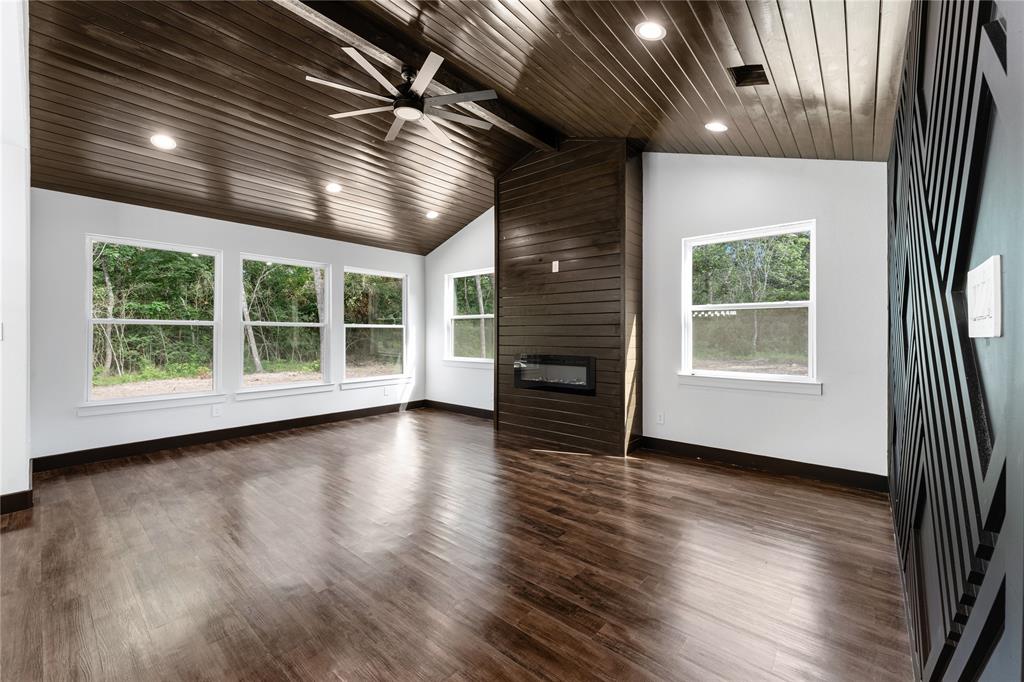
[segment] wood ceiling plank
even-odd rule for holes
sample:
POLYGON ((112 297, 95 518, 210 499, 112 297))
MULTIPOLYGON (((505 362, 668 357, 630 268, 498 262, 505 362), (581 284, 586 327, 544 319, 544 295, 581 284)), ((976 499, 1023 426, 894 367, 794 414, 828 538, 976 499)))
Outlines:
MULTIPOLYGON (((223 143, 214 137, 205 138, 201 132, 190 139, 205 151, 201 152, 181 147, 172 154, 139 145, 137 130, 157 129, 156 124, 136 115, 130 103, 106 100, 117 109, 87 100, 89 110, 76 109, 77 102, 67 100, 66 94, 76 92, 75 86, 63 85, 60 92, 45 87, 49 81, 37 77, 37 86, 33 88, 33 105, 39 111, 60 115, 64 120, 40 115, 39 129, 44 120, 61 125, 67 124, 68 129, 91 134, 109 143, 119 141, 115 148, 128 155, 187 166, 208 172, 212 169, 220 170, 229 178, 243 177, 266 186, 268 190, 283 189, 306 196, 323 194, 322 184, 338 176, 329 172, 313 173, 308 162, 303 169, 300 157, 291 162, 297 170, 294 174, 283 171, 288 158, 280 153, 262 154, 254 149, 251 161, 241 145, 231 143, 236 152, 229 158, 215 153, 223 143), (127 121, 127 126, 118 125, 120 121, 127 121), (102 128, 90 128, 98 123, 102 128)), ((373 191, 373 184, 351 182, 352 175, 347 175, 344 194, 337 197, 346 201, 357 202, 361 210, 368 210, 372 215, 377 205, 385 205, 390 213, 406 204, 411 210, 413 199, 433 194, 421 186, 418 192, 387 192, 373 191)), ((458 205, 438 193, 430 203, 418 202, 417 215, 431 208, 454 212, 453 217, 459 217, 458 205)), ((166 111, 161 123, 167 124, 166 111)), ((184 125, 177 130, 188 130, 184 125)))
MULTIPOLYGON (((794 67, 785 28, 775 0, 747 0, 744 10, 756 33, 766 60, 764 64, 771 74, 770 78, 776 87, 803 158, 819 158, 819 154, 827 154, 825 149, 818 150, 818 142, 823 139, 827 140, 830 149, 831 141, 827 129, 821 129, 820 122, 809 118, 794 67)), ((736 19, 743 22, 743 12, 737 11, 736 19)))
POLYGON ((814 141, 817 157, 829 159, 836 158, 829 108, 823 81, 816 30, 809 0, 779 0, 773 10, 780 18, 801 97, 814 141))
MULTIPOLYGON (((86 16, 93 21, 92 30, 106 30, 102 37, 108 46, 118 42, 128 55, 141 61, 143 54, 149 61, 149 69, 172 80, 179 73, 187 74, 217 89, 218 97, 230 102, 234 99, 244 106, 253 106, 255 93, 260 95, 259 102, 266 109, 275 108, 284 123, 303 121, 307 131, 314 132, 326 143, 335 131, 348 127, 370 129, 382 139, 390 122, 385 123, 377 116, 334 122, 326 117, 335 110, 337 102, 301 80, 298 72, 294 79, 279 76, 270 67, 261 76, 254 73, 258 56, 250 55, 244 43, 232 43, 230 37, 220 34, 200 39, 197 34, 203 30, 199 21, 187 22, 188 31, 179 30, 170 23, 171 16, 160 22, 149 22, 131 16, 132 6, 117 7, 116 15, 90 11, 86 16), (324 113, 319 116, 294 103, 315 100, 323 95, 324 113), (238 50, 238 54, 213 43, 219 35, 220 40, 238 50), (130 39, 123 36, 129 26, 134 32, 130 39)), ((448 179, 459 182, 482 180, 481 189, 488 184, 489 176, 470 167, 459 168, 452 150, 423 138, 422 148, 445 160, 443 168, 453 175, 448 179)), ((100 3, 101 9, 115 12, 114 3, 100 3)), ((390 153, 402 157, 405 151, 400 145, 390 153)), ((350 100, 358 107, 359 96, 352 95, 350 100)), ((82 5, 61 5, 64 10, 82 5)), ((140 7, 149 8, 151 3, 141 3, 140 7)), ((152 7, 162 7, 153 2, 152 7)))
POLYGON ((894 127, 894 121, 899 95, 899 87, 906 48, 911 13, 913 5, 909 0, 884 0, 881 5, 877 66, 877 83, 873 159, 878 160, 888 159, 894 127))
MULTIPOLYGON (((220 188, 219 198, 235 196, 271 217, 259 223, 336 237, 343 231, 350 240, 422 253, 428 251, 493 203, 493 174, 523 154, 522 143, 500 133, 476 137, 455 131, 456 150, 441 148, 419 133, 410 140, 424 139, 426 149, 382 149, 383 126, 361 121, 340 133, 324 115, 339 108, 339 98, 307 88, 300 82, 303 61, 312 53, 321 67, 332 63, 320 35, 293 17, 288 25, 271 5, 262 20, 257 5, 150 3, 31 3, 32 78, 41 81, 33 110, 33 127, 41 132, 41 152, 48 164, 60 145, 74 145, 80 173, 99 173, 104 165, 118 165, 142 176, 136 186, 123 182, 121 200, 130 202, 143 191, 149 204, 173 205, 164 194, 153 196, 156 187, 171 188, 178 173, 183 195, 193 192, 202 178, 220 188), (177 127, 169 132, 186 137, 172 159, 148 147, 147 138, 156 129, 177 127), (323 195, 322 184, 329 180, 341 180, 346 192, 338 197, 323 195), (409 240, 381 239, 382 230, 401 229, 413 235, 409 240), (441 210, 442 218, 430 222, 422 216, 428 209, 441 210), (272 57, 282 58, 279 68, 268 67, 272 57), (304 30, 313 40, 295 39, 304 30), (289 211, 294 215, 286 220, 278 214, 289 211)), ((212 195, 187 201, 187 212, 255 222, 252 213, 218 206, 212 195)), ((117 198, 116 184, 109 176, 96 183, 60 181, 65 188, 117 198)), ((366 87, 357 71, 341 80, 366 87)), ((322 75, 337 77, 342 65, 322 75)))
MULTIPOLYGON (((209 126, 191 122, 195 111, 203 112, 182 99, 176 102, 190 108, 181 110, 166 101, 160 105, 159 113, 133 102, 151 102, 130 97, 101 83, 94 86, 89 75, 98 71, 77 69, 65 73, 62 68, 39 62, 32 58, 33 78, 43 88, 51 81, 63 81, 53 89, 87 103, 82 106, 90 111, 110 110, 102 102, 110 104, 119 111, 135 113, 142 119, 153 113, 152 123, 139 129, 143 131, 172 127, 176 133, 186 132, 195 136, 190 139, 198 143, 195 150, 185 144, 174 153, 176 157, 195 155, 203 163, 220 162, 223 158, 238 161, 245 170, 271 169, 275 180, 286 178, 305 186, 319 177, 321 182, 343 178, 355 198, 365 194, 393 198, 407 198, 410 206, 422 211, 432 208, 445 199, 445 184, 435 184, 431 178, 409 178, 393 184, 380 170, 360 168, 320 153, 322 149, 305 143, 302 139, 278 135, 276 130, 249 126, 246 120, 239 118, 231 119, 210 115, 219 125, 209 126), (266 145, 267 137, 282 144, 266 145), (416 192, 408 189, 414 183, 416 192), (419 197, 429 202, 415 201, 419 197), (253 165, 246 167, 250 159, 253 165)), ((125 141, 129 149, 156 157, 166 157, 166 153, 147 147, 137 133, 125 141)), ((75 68, 65 62, 64 67, 75 68)))
MULTIPOLYGON (((688 126, 672 125, 672 115, 678 115, 674 105, 666 95, 651 85, 645 73, 640 73, 634 61, 620 51, 620 44, 599 19, 594 18, 585 4, 559 3, 555 5, 554 0, 545 0, 542 4, 557 17, 562 26, 562 33, 581 47, 580 54, 590 53, 584 58, 597 64, 614 78, 618 87, 630 94, 641 107, 641 123, 643 129, 650 130, 649 143, 658 149, 667 144, 676 147, 696 148, 706 153, 722 153, 723 148, 720 142, 703 140, 688 126), (583 17, 577 16, 577 9, 583 17), (585 22, 589 18, 592 24, 585 22)), ((633 131, 629 130, 625 137, 637 137, 633 131)))
MULTIPOLYGON (((363 11, 358 4, 322 2, 317 0, 275 0, 278 6, 288 10, 357 48, 367 56, 399 70, 403 64, 422 65, 427 53, 418 43, 406 40, 381 26, 370 13, 363 11)), ((501 102, 490 101, 486 102, 463 102, 460 106, 513 136, 539 149, 553 149, 562 138, 562 134, 513 107, 501 102)), ((428 90, 429 95, 442 95, 486 89, 450 68, 444 68, 437 75, 428 90)))
POLYGON ((715 42, 721 46, 733 45, 738 54, 740 64, 762 64, 769 78, 769 84, 753 86, 785 156, 790 158, 801 157, 801 149, 797 141, 759 39, 746 7, 743 3, 695 2, 690 6, 701 21, 702 25, 714 31, 715 42))
MULTIPOLYGON (((771 155, 755 119, 761 118, 760 122, 769 133, 769 139, 774 139, 762 107, 758 106, 748 108, 740 97, 730 75, 693 12, 690 3, 670 3, 648 1, 639 4, 646 16, 660 16, 656 12, 663 12, 671 26, 666 28, 680 37, 682 43, 670 52, 676 65, 682 70, 698 74, 696 81, 700 86, 708 88, 718 105, 709 112, 713 118, 731 122, 729 135, 740 134, 753 156, 771 155)), ((670 41, 668 45, 673 46, 676 41, 670 41)), ((666 77, 672 78, 671 71, 666 77)))
POLYGON ((831 0, 812 0, 810 7, 817 41, 818 57, 829 114, 830 126, 836 158, 848 160, 853 159, 852 126, 850 107, 849 75, 846 42, 846 15, 844 3, 831 0))
MULTIPOLYGON (((439 145, 421 126, 407 126, 395 144, 382 142, 392 119, 385 114, 330 120, 327 114, 369 107, 364 98, 306 84, 305 73, 376 93, 382 87, 341 52, 347 30, 289 2, 60 2, 37 0, 29 4, 33 134, 40 143, 33 178, 48 187, 163 208, 179 207, 186 212, 425 253, 493 204, 493 179, 525 154, 522 137, 442 121, 453 146, 439 145), (150 148, 146 140, 155 131, 169 131, 181 142, 173 155, 150 148), (322 186, 336 180, 346 188, 340 196, 325 196, 322 186), (440 210, 441 219, 426 221, 426 210, 440 210)), ((496 110, 537 111, 536 124, 588 138, 629 137, 656 151, 884 159, 887 155, 909 5, 903 0, 870 0, 845 5, 820 0, 738 3, 624 1, 567 3, 551 0, 420 3, 412 0, 364 2, 344 6, 371 35, 412 56, 432 49, 446 57, 441 72, 449 81, 496 88, 501 96, 496 110), (725 67, 762 62, 770 71, 771 84, 737 89, 725 67), (662 43, 644 43, 633 34, 633 25, 645 16, 661 20, 670 33, 662 43), (711 136, 702 125, 713 117, 728 121, 729 133, 711 136)), ((558 171, 525 161, 509 181, 510 190, 540 182, 558 171)), ((515 207, 533 216, 548 209, 567 239, 574 219, 566 206, 515 207)), ((399 63, 392 54, 380 70, 397 84, 399 63)))
POLYGON ((879 41, 879 0, 860 0, 846 4, 851 113, 853 138, 854 159, 871 161, 874 157, 874 134, 877 82, 877 72, 879 41))
POLYGON ((689 70, 683 67, 672 48, 677 42, 667 37, 656 44, 650 43, 631 34, 637 22, 631 20, 644 16, 639 9, 625 6, 628 11, 624 12, 620 9, 624 5, 596 4, 593 6, 603 18, 605 24, 613 34, 625 33, 629 38, 619 39, 619 44, 643 70, 660 91, 666 92, 673 101, 685 125, 699 136, 718 142, 733 153, 749 156, 754 155, 754 151, 735 124, 724 134, 710 133, 703 125, 712 119, 721 118, 725 109, 713 86, 701 69, 693 68, 689 70), (695 85, 695 79, 702 86, 703 92, 695 85))
MULTIPOLYGON (((743 65, 743 60, 722 15, 715 10, 712 4, 707 2, 693 2, 688 0, 685 4, 690 15, 676 20, 676 24, 684 28, 684 34, 694 36, 687 41, 692 45, 700 45, 702 36, 708 47, 706 60, 714 59, 723 69, 743 65)), ((773 127, 772 123, 758 92, 758 87, 765 88, 769 86, 753 86, 737 87, 733 86, 738 105, 752 123, 768 155, 775 157, 782 157, 787 155, 773 127)), ((674 2, 670 5, 661 5, 675 8, 678 13, 678 3, 674 2)))

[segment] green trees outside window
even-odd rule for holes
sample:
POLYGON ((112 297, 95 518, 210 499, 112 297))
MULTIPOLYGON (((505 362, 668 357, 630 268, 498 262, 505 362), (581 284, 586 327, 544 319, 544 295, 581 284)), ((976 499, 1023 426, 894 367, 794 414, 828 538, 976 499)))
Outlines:
POLYGON ((718 372, 734 372, 773 375, 808 376, 810 372, 809 339, 813 315, 811 289, 811 233, 807 227, 800 227, 791 232, 717 241, 701 239, 690 246, 691 284, 692 299, 689 308, 690 369, 718 372))
POLYGON ((327 279, 325 266, 314 264, 293 264, 253 259, 242 260, 243 387, 250 387, 296 383, 322 382, 324 378, 323 358, 327 355, 327 279))
POLYGON ((449 354, 452 359, 493 359, 495 342, 494 337, 494 311, 495 297, 493 272, 474 273, 453 275, 449 276, 448 294, 450 298, 448 302, 450 312, 449 327, 449 354))
POLYGON ((400 375, 404 373, 405 330, 404 325, 404 277, 400 277, 346 270, 344 284, 345 363, 345 379, 358 379, 400 375))
POLYGON ((166 394, 210 392, 213 388, 213 378, 216 258, 211 255, 107 241, 91 241, 91 378, 89 396, 91 400, 122 399, 166 394))

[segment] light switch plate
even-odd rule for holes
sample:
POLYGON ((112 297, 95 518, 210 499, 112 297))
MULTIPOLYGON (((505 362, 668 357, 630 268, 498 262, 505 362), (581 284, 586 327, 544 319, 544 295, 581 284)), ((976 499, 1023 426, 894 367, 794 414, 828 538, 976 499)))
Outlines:
POLYGON ((1001 336, 1001 255, 994 255, 978 266, 968 272, 966 289, 969 338, 997 337, 1001 336))
POLYGON ((552 273, 558 273, 559 271, 559 261, 555 260, 556 261, 552 261, 552 273))

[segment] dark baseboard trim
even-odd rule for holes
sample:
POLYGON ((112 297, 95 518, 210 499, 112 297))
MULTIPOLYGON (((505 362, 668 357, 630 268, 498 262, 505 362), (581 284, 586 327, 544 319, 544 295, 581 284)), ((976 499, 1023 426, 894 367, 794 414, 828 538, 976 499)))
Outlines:
POLYGON ((484 409, 431 400, 423 400, 424 407, 439 409, 468 415, 488 419, 493 419, 493 410, 484 409))
POLYGON ((877 492, 888 493, 888 481, 886 476, 782 459, 719 448, 690 444, 646 436, 642 436, 641 447, 648 450, 676 456, 680 456, 725 464, 741 468, 793 476, 842 485, 848 487, 877 492))
POLYGON ((31 489, 22 491, 0 495, 0 514, 6 514, 31 508, 33 505, 33 492, 31 489))
POLYGON ((236 438, 304 427, 420 408, 425 406, 425 401, 420 400, 402 404, 395 404, 254 424, 156 439, 115 445, 34 458, 32 462, 34 472, 38 472, 149 453, 167 449, 214 442, 236 438))

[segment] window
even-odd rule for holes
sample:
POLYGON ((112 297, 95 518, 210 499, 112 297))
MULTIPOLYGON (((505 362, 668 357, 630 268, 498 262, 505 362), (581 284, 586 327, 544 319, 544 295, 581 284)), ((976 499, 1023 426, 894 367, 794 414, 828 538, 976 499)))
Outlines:
POLYGON ((247 388, 302 383, 321 383, 325 381, 326 358, 328 354, 328 284, 327 265, 244 256, 242 262, 242 387, 247 388))
POLYGON ((815 325, 813 221, 802 223, 683 239, 683 335, 682 374, 799 381, 814 379, 814 333, 815 325))
POLYGON ((494 357, 494 305, 495 297, 493 268, 462 273, 450 274, 446 278, 447 359, 492 362, 494 357))
POLYGON ((87 397, 89 401, 124 400, 172 394, 210 393, 215 389, 215 353, 219 313, 215 295, 219 260, 218 252, 204 251, 169 245, 157 245, 134 241, 89 237, 90 271, 88 281, 90 378, 87 397))
POLYGON ((405 374, 405 336, 404 315, 405 275, 350 269, 346 269, 344 284, 345 365, 344 376, 346 380, 355 380, 401 376, 405 374))

